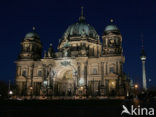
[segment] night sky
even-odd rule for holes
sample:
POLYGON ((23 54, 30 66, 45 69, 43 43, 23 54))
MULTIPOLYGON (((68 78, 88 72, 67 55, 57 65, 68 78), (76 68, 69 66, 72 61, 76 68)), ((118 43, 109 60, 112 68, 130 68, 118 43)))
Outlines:
POLYGON ((0 3, 0 51, 1 55, 0 60, 0 80, 8 81, 9 79, 13 81, 15 78, 15 73, 16 67, 14 63, 17 59, 18 55, 20 51, 20 43, 23 39, 26 33, 31 32, 34 25, 36 26, 36 32, 39 34, 45 50, 49 47, 49 43, 53 43, 56 52, 59 39, 63 34, 69 25, 75 23, 80 15, 80 7, 84 5, 84 16, 86 17, 87 23, 91 24, 96 30, 101 37, 105 27, 109 24, 110 19, 113 18, 115 23, 119 28, 123 37, 123 47, 124 53, 126 60, 124 66, 124 70, 128 75, 129 73, 131 78, 136 82, 141 83, 142 76, 141 74, 142 70, 140 57, 141 47, 141 33, 143 33, 144 45, 145 51, 147 55, 146 66, 146 72, 147 78, 152 80, 148 85, 152 86, 156 85, 156 74, 155 70, 156 64, 156 56, 155 52, 156 48, 156 1, 154 0, 97 0, 33 0, 1 0, 0 3))

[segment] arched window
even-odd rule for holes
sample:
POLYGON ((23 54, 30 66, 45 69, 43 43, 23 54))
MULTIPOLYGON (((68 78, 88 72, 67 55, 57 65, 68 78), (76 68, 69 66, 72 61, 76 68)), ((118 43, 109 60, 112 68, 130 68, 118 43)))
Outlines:
POLYGON ((22 76, 26 77, 26 70, 23 70, 22 72, 22 76))
POLYGON ((110 73, 115 73, 114 68, 115 67, 110 67, 110 73))
POLYGON ((38 72, 38 76, 41 77, 42 75, 42 71, 40 69, 38 72))
POLYGON ((97 73, 97 69, 95 68, 93 68, 93 74, 96 75, 97 73))

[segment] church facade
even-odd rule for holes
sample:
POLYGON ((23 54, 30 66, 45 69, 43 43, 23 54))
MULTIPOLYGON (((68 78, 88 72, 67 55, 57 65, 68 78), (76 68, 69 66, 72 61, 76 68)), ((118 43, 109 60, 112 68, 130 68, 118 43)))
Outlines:
POLYGON ((129 83, 123 71, 123 65, 125 61, 125 57, 123 56, 122 41, 122 36, 118 27, 112 23, 104 28, 104 32, 102 36, 101 35, 102 42, 100 41, 100 37, 94 28, 94 27, 87 23, 85 18, 82 13, 77 22, 69 26, 59 41, 58 50, 57 52, 54 52, 52 44, 51 43, 48 50, 44 52, 44 57, 42 57, 42 44, 39 36, 33 28, 33 32, 27 33, 21 43, 21 51, 18 58, 16 62, 16 94, 19 96, 124 96, 128 93, 129 89, 129 83))

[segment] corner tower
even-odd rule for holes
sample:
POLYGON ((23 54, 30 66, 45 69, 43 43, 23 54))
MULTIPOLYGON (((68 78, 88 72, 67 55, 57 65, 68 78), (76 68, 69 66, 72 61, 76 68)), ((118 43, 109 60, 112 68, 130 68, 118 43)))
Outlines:
POLYGON ((115 55, 122 55, 122 35, 121 37, 120 31, 117 26, 113 24, 113 20, 111 18, 111 24, 105 27, 104 33, 102 37, 103 41, 103 54, 104 56, 115 55))
POLYGON ((35 27, 33 27, 33 31, 26 34, 22 42, 21 43, 22 48, 20 53, 19 58, 21 60, 28 60, 32 59, 33 60, 37 60, 41 59, 42 49, 42 44, 41 44, 39 35, 35 32, 35 27))
MULTIPOLYGON (((33 69, 38 66, 35 64, 38 63, 39 65, 40 61, 42 52, 42 46, 39 35, 35 32, 35 27, 33 27, 33 31, 26 34, 22 42, 21 43, 21 51, 20 53, 17 61, 15 61, 16 65, 16 84, 17 88, 16 89, 17 95, 24 95, 26 96, 32 94, 32 92, 35 88, 32 87, 38 85, 32 85, 34 84, 33 77, 35 74, 36 73, 37 75, 37 71, 33 69)), ((39 71, 38 72, 39 74, 39 71)))
POLYGON ((124 80, 126 80, 125 77, 125 75, 123 71, 123 65, 125 61, 125 57, 123 56, 122 43, 122 37, 119 28, 115 25, 114 24, 112 19, 111 18, 110 24, 105 27, 104 32, 102 37, 103 43, 102 50, 102 54, 101 59, 102 57, 101 66, 102 71, 101 80, 101 88, 105 89, 100 91, 104 93, 101 95, 105 95, 110 94, 113 92, 114 92, 118 95, 125 95, 126 93, 125 85, 124 80))

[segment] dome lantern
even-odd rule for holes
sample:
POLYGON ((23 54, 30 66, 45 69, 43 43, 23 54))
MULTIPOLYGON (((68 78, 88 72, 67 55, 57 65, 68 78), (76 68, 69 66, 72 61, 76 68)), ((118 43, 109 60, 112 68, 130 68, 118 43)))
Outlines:
POLYGON ((25 36, 25 38, 34 38, 39 39, 40 38, 38 34, 36 33, 36 29, 34 25, 32 28, 32 32, 27 33, 25 36))

